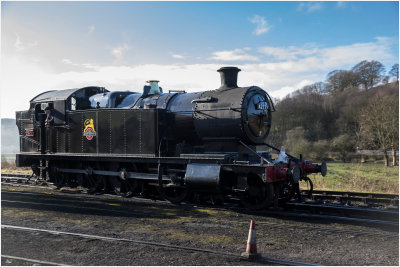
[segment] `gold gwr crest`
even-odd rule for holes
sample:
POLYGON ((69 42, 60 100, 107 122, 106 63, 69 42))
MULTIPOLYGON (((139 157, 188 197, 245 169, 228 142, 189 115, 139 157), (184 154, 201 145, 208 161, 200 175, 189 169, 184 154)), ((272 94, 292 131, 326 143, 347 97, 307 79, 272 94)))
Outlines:
POLYGON ((93 119, 86 119, 84 123, 84 130, 83 134, 87 139, 88 140, 92 140, 94 135, 95 137, 96 135, 96 133, 94 125, 93 119))

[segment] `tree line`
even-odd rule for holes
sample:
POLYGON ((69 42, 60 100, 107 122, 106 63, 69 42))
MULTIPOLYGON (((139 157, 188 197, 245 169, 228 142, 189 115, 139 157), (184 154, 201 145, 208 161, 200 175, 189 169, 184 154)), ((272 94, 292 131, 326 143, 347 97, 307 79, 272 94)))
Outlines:
POLYGON ((398 137, 399 117, 399 85, 398 81, 399 75, 398 64, 394 64, 388 73, 380 62, 363 60, 349 70, 335 70, 327 74, 326 80, 306 86, 280 100, 275 100, 277 112, 273 114, 273 122, 269 138, 269 142, 278 146, 284 146, 289 153, 297 155, 302 154, 308 158, 316 160, 328 160, 330 152, 336 152, 344 162, 349 161, 349 153, 358 150, 379 150, 383 152, 386 166, 390 165, 387 151, 392 151, 391 165, 397 165, 396 152, 399 145, 398 137))

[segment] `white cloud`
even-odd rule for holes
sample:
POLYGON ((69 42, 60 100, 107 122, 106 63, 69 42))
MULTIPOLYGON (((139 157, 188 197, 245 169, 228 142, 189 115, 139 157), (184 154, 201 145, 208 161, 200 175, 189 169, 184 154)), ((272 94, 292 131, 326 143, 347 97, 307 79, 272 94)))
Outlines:
POLYGON ((84 69, 95 69, 98 67, 94 64, 90 63, 80 63, 72 62, 72 60, 65 58, 61 60, 61 64, 62 63, 65 65, 69 65, 67 66, 73 67, 74 72, 75 71, 78 71, 84 69))
POLYGON ((182 59, 186 57, 185 56, 178 54, 172 54, 171 56, 174 58, 178 59, 182 59))
POLYGON ((212 57, 208 58, 212 60, 223 61, 259 61, 259 59, 255 56, 249 54, 244 51, 244 50, 248 51, 249 49, 250 48, 247 48, 243 49, 236 49, 232 50, 218 51, 214 52, 212 57))
POLYGON ((95 28, 95 26, 94 25, 90 25, 88 28, 88 34, 90 35, 94 32, 95 28))
POLYGON ((16 36, 16 41, 14 45, 14 47, 15 47, 17 51, 19 51, 23 50, 22 45, 22 41, 21 43, 20 37, 17 33, 16 36))
POLYGON ((68 65, 72 65, 73 64, 71 60, 69 59, 62 59, 61 62, 68 65))
POLYGON ((317 48, 310 45, 305 45, 307 46, 299 47, 292 46, 286 47, 272 47, 268 46, 262 47, 258 50, 259 52, 278 60, 294 60, 298 58, 299 57, 303 57, 312 55, 316 53, 317 52, 317 48))
MULTIPOLYGON (((29 106, 29 100, 38 94, 47 90, 74 88, 92 85, 104 86, 110 90, 130 90, 140 92, 147 79, 158 79, 165 91, 172 89, 190 92, 217 89, 220 85, 219 74, 215 71, 224 65, 219 63, 203 64, 149 64, 133 66, 113 65, 106 66, 92 63, 77 63, 67 58, 59 59, 57 64, 71 66, 55 73, 54 69, 44 67, 41 63, 30 60, 24 55, 18 53, 14 55, 6 54, 2 59, 2 88, 0 101, 2 117, 15 117, 15 110, 26 110, 29 106)), ((335 69, 348 69, 363 60, 378 60, 391 65, 394 57, 391 50, 397 40, 379 36, 374 42, 360 43, 328 48, 320 48, 314 44, 300 47, 273 47, 268 50, 268 56, 273 57, 276 61, 266 60, 270 63, 259 62, 234 65, 243 70, 239 73, 238 84, 242 86, 257 85, 264 89, 274 97, 280 98, 308 84, 325 80, 327 73, 335 69), (283 56, 286 51, 290 56, 283 56)), ((243 54, 245 50, 238 50, 232 54, 243 54)))
POLYGON ((249 18, 249 21, 254 24, 256 24, 256 28, 253 33, 256 35, 260 35, 268 32, 270 28, 270 27, 264 17, 257 15, 252 16, 254 17, 249 18))
POLYGON ((305 11, 309 13, 319 10, 323 9, 323 7, 324 7, 322 2, 315 2, 312 1, 308 2, 303 2, 299 3, 299 4, 297 8, 298 11, 305 11))
POLYGON ((15 50, 18 52, 25 50, 32 47, 37 46, 37 41, 36 41, 29 43, 23 43, 21 40, 20 36, 16 33, 16 40, 14 44, 15 50))
POLYGON ((299 89, 307 85, 309 85, 315 82, 316 81, 306 79, 304 80, 302 80, 299 82, 290 86, 285 86, 281 88, 270 93, 270 95, 274 98, 281 99, 286 96, 299 89))
POLYGON ((123 56, 124 53, 132 48, 131 46, 125 43, 123 44, 118 46, 111 49, 111 53, 115 58, 116 60, 120 60, 124 57, 123 56))
POLYGON ((297 72, 302 70, 307 71, 317 70, 324 71, 330 71, 341 66, 342 68, 351 66, 363 60, 390 60, 393 56, 390 50, 395 39, 382 37, 377 37, 375 42, 359 43, 334 47, 320 48, 315 45, 308 45, 301 47, 290 46, 288 47, 260 47, 259 52, 264 54, 273 60, 278 61, 277 65, 290 66, 289 71, 297 72))

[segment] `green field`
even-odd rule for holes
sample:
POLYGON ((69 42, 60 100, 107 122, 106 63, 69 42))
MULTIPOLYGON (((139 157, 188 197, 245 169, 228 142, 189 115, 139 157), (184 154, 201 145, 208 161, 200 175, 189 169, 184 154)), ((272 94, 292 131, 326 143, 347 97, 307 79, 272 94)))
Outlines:
POLYGON ((313 181, 314 185, 314 189, 321 190, 335 190, 346 191, 369 192, 394 193, 399 193, 399 167, 386 167, 382 165, 366 165, 354 163, 347 164, 339 163, 334 163, 332 164, 328 164, 328 172, 325 178, 320 175, 310 175, 310 177, 313 181))

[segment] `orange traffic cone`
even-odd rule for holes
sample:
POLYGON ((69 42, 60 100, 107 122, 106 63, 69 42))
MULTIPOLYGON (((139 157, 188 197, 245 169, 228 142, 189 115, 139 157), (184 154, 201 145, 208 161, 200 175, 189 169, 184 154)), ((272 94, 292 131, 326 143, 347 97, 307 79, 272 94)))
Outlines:
POLYGON ((261 256, 257 251, 256 239, 255 222, 252 220, 251 219, 250 225, 248 239, 247 244, 246 251, 241 254, 244 257, 248 259, 253 260, 260 258, 261 256))

